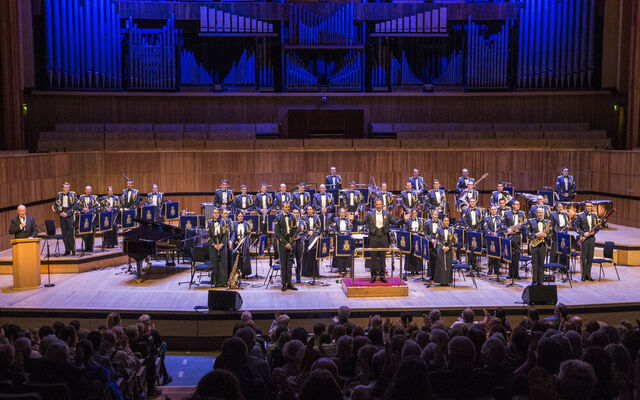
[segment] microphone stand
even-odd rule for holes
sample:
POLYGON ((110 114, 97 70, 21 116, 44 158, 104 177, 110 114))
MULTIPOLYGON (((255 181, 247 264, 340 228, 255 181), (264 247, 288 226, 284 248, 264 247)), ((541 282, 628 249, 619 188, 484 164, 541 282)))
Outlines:
POLYGON ((55 286, 55 284, 51 283, 50 274, 50 252, 49 243, 47 240, 47 267, 48 283, 43 286, 47 288, 55 286))

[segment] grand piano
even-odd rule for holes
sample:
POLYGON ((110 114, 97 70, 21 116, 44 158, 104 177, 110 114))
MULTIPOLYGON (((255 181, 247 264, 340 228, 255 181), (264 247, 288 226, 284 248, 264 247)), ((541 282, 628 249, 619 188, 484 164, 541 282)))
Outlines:
MULTIPOLYGON (((156 256, 161 253, 173 252, 172 254, 184 249, 185 243, 185 231, 177 227, 171 225, 139 219, 134 219, 139 225, 138 227, 124 232, 123 237, 123 252, 135 260, 137 268, 136 273, 137 279, 142 281, 142 269, 143 261, 149 257, 156 256)), ((167 266, 175 265, 172 257, 172 261, 167 260, 167 266)))

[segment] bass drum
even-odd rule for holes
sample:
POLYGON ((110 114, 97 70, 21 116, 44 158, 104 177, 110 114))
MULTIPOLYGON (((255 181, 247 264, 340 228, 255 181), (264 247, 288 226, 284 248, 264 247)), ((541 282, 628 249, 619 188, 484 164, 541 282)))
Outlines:
POLYGON ((597 213, 598 218, 602 218, 606 216, 608 212, 612 210, 613 208, 613 204, 612 200, 591 200, 591 204, 592 203, 594 208, 593 211, 597 213))
POLYGON ((564 206, 565 210, 569 215, 570 219, 573 220, 580 212, 584 211, 584 203, 580 202, 561 202, 564 206))

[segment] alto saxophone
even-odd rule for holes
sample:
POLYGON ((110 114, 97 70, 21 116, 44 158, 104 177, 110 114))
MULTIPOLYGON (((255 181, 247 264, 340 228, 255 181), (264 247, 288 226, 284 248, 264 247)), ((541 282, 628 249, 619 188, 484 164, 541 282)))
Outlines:
POLYGON ((546 236, 550 233, 552 229, 551 225, 547 220, 544 224, 543 234, 544 232, 545 236, 536 236, 532 239, 530 243, 530 247, 535 247, 544 242, 546 238, 546 236))

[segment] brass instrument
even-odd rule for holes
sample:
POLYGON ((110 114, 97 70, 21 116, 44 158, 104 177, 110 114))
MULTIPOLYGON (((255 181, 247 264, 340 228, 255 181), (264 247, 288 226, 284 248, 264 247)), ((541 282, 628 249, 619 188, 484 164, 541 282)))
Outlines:
POLYGON ((546 220, 543 221, 544 227, 543 231, 542 233, 546 234, 543 236, 535 236, 531 241, 529 245, 529 247, 535 247, 544 242, 547 236, 548 236, 552 229, 550 221, 546 220))
MULTIPOLYGON (((594 226, 591 229, 588 233, 592 233, 594 232, 605 224, 610 216, 617 211, 616 210, 615 208, 610 211, 609 211, 605 217, 604 217, 594 226)), ((587 239, 587 236, 581 236, 577 243, 580 246, 583 241, 587 239)))

